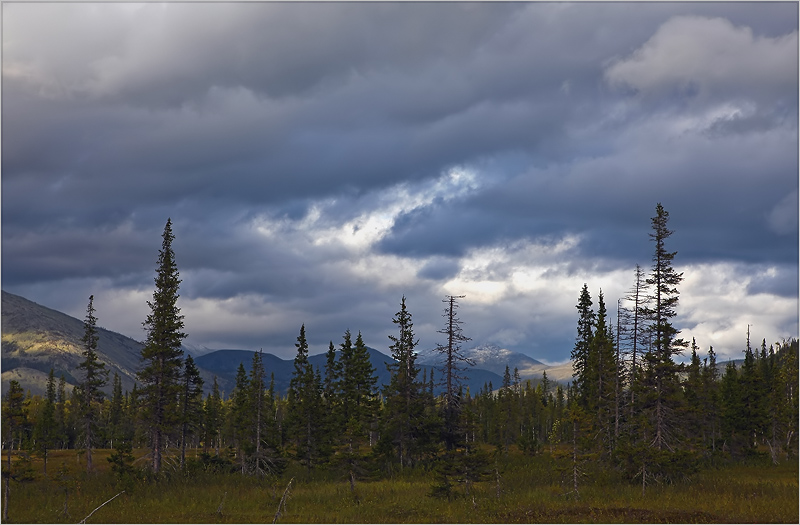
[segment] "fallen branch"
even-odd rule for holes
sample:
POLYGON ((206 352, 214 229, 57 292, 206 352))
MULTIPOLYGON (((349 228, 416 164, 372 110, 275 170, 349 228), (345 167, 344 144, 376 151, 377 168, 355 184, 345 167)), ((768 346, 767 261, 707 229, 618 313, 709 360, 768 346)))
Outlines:
POLYGON ((275 515, 272 523, 275 524, 282 515, 281 510, 282 506, 285 512, 286 507, 286 500, 289 494, 290 489, 294 478, 291 478, 289 482, 279 503, 277 511, 275 515))
POLYGON ((87 516, 82 520, 78 523, 81 524, 85 524, 87 519, 88 519, 98 510, 113 500, 120 495, 125 492, 124 490, 119 493, 108 500, 96 508, 87 516))

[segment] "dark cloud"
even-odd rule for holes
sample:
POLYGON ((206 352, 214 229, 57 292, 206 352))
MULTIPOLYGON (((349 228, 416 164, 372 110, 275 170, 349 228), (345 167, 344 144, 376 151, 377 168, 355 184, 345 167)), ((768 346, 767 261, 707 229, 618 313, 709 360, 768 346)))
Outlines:
POLYGON ((452 277, 456 275, 460 269, 460 266, 457 260, 442 258, 434 258, 426 262, 417 274, 421 278, 435 280, 444 280, 452 277))
POLYGON ((754 275, 747 286, 747 290, 748 294, 768 294, 788 298, 796 298, 798 295, 798 275, 797 268, 789 265, 782 265, 777 267, 771 268, 767 271, 754 275))
MULTIPOLYGON (((415 306, 416 326, 435 339, 441 295, 467 290, 475 341, 490 339, 550 360, 565 359, 574 334, 574 302, 584 280, 602 281, 610 296, 627 288, 634 263, 650 264, 649 220, 658 201, 671 213, 672 245, 683 265, 745 264, 760 269, 745 291, 790 300, 797 290, 797 4, 704 3, 327 3, 7 4, 3 16, 2 259, 4 288, 81 314, 89 287, 103 288, 122 326, 136 326, 122 319, 150 287, 163 225, 169 216, 175 224, 177 257, 184 279, 182 292, 198 344, 291 349, 298 327, 306 321, 317 346, 349 327, 383 342, 403 293, 415 306)), ((699 300, 693 323, 712 305, 699 300)), ((782 317, 774 327, 796 326, 782 317)))

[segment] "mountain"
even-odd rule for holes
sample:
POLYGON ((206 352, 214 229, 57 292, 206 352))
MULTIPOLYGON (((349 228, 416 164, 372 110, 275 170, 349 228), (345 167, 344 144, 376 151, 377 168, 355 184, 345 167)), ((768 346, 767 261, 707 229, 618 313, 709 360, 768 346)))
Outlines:
MULTIPOLYGON (((77 367, 82 360, 83 321, 2 290, 2 388, 5 393, 11 380, 18 380, 24 389, 40 395, 44 394, 49 371, 53 367, 56 377, 63 375, 69 386, 77 385, 81 376, 77 367)), ((564 374, 559 373, 559 367, 549 367, 527 356, 491 345, 483 345, 467 351, 467 355, 476 361, 477 366, 469 368, 464 386, 475 394, 486 384, 491 383, 496 389, 501 383, 506 364, 512 369, 517 366, 523 379, 541 377, 541 372, 546 369, 550 380, 563 380, 571 377, 571 364, 562 365, 564 374)), ((124 390, 131 390, 136 380, 136 372, 140 366, 141 343, 123 335, 98 327, 98 354, 109 370, 109 381, 104 390, 111 393, 113 373, 119 373, 124 390)), ((230 349, 211 351, 207 349, 186 348, 186 352, 193 356, 203 378, 206 393, 210 392, 215 374, 222 392, 229 394, 234 388, 237 368, 241 362, 249 373, 254 351, 230 349)), ((293 370, 293 359, 282 359, 272 354, 264 353, 263 357, 268 382, 271 373, 275 374, 276 391, 286 393, 293 370)), ((389 373, 386 367, 393 359, 377 350, 369 348, 371 362, 376 371, 379 387, 389 382, 389 373)), ((418 357, 418 364, 427 377, 435 370, 435 382, 441 380, 441 372, 436 369, 438 362, 436 355, 425 354, 418 357)), ((309 356, 310 363, 324 371, 325 353, 309 356)), ((437 386, 434 392, 440 392, 442 388, 437 386)), ((102 323, 102 311, 98 316, 102 323)))
MULTIPOLYGON (((195 358, 196 365, 203 370, 216 376, 221 389, 226 395, 231 392, 235 384, 235 379, 239 364, 243 364, 249 374, 254 351, 240 350, 219 350, 195 358)), ((270 377, 274 372, 276 393, 286 394, 294 369, 293 359, 284 360, 271 354, 263 353, 263 359, 267 384, 270 377)), ((395 362, 392 358, 373 348, 368 347, 371 363, 376 372, 378 388, 390 382, 390 374, 386 365, 395 362)), ((470 369, 467 373, 469 378, 465 383, 474 394, 486 383, 492 382, 493 386, 502 383, 502 377, 492 372, 479 369, 470 369)), ((324 370, 327 356, 323 353, 309 356, 309 362, 324 375, 324 370)), ((422 370, 429 378, 433 365, 420 365, 420 381, 422 377, 422 370)), ((434 376, 438 382, 440 373, 437 369, 434 376)), ((440 392, 441 388, 435 387, 434 392, 440 392)), ((206 378, 206 386, 211 385, 210 381, 206 378)), ((339 354, 337 350, 337 360, 339 354)))
MULTIPOLYGON (((49 370, 53 368, 57 378, 63 374, 68 385, 74 386, 78 383, 80 375, 77 366, 83 359, 81 353, 83 349, 81 340, 84 334, 83 321, 2 290, 2 392, 6 392, 10 380, 15 379, 33 394, 44 394, 49 370)), ((136 371, 140 363, 141 343, 120 334, 98 327, 98 354, 101 361, 105 362, 109 371, 109 382, 104 390, 110 394, 114 372, 118 373, 121 379, 123 390, 131 390, 134 384, 136 371)), ((102 311, 98 316, 102 322, 102 311)))
MULTIPOLYGON (((225 349, 214 351, 194 358, 196 364, 200 369, 204 379, 204 390, 209 393, 213 382, 213 376, 217 377, 219 387, 224 396, 230 395, 235 386, 235 379, 239 365, 243 364, 249 377, 254 351, 248 350, 225 349)), ((283 392, 288 387, 294 367, 292 361, 283 359, 268 353, 262 353, 262 358, 266 374, 265 380, 268 386, 272 372, 275 376, 275 384, 276 392, 283 392)))

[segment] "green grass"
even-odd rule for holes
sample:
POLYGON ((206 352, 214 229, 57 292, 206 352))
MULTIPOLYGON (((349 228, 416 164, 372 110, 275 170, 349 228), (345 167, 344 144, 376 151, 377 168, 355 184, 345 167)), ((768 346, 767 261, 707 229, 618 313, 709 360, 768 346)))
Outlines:
MULTIPOLYGON (((458 487, 459 496, 450 501, 429 497, 431 474, 423 470, 406 471, 389 479, 357 482, 355 495, 351 493, 348 481, 331 473, 310 475, 298 465, 290 466, 281 478, 259 480, 235 474, 182 476, 177 474, 170 480, 157 483, 137 482, 132 489, 97 511, 87 522, 104 523, 271 523, 290 478, 295 478, 280 523, 539 523, 727 523, 798 523, 798 463, 734 465, 700 472, 687 482, 671 485, 651 485, 642 498, 641 486, 620 481, 608 472, 589 472, 576 499, 566 482, 564 465, 544 454, 533 458, 514 454, 498 463, 501 476, 501 493, 498 498, 495 479, 473 485, 469 496, 464 495, 464 486, 458 487)), ((78 522, 119 491, 105 461, 108 450, 94 453, 99 472, 87 476, 84 461, 71 450, 52 453, 48 466, 49 480, 39 475, 34 481, 12 484, 9 511, 9 521, 35 523, 78 522), (67 481, 60 484, 53 479, 62 463, 68 471, 67 481), (64 485, 69 489, 68 514, 64 515, 64 485)), ((33 468, 41 470, 41 464, 34 462, 33 468)))

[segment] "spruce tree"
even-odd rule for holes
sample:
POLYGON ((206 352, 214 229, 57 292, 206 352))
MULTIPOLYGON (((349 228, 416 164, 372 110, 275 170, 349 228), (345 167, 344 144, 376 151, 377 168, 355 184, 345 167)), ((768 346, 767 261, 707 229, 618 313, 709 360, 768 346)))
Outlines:
POLYGON ((757 444, 757 435, 762 425, 761 420, 767 412, 764 403, 767 399, 762 390, 760 370, 756 360, 756 355, 750 344, 749 325, 744 360, 740 371, 739 384, 742 406, 742 421, 744 425, 743 432, 745 436, 747 449, 754 450, 757 444))
POLYGON ((739 374, 733 362, 729 361, 722 376, 720 383, 721 419, 721 433, 728 451, 735 456, 740 454, 748 448, 747 428, 749 423, 743 419, 745 411, 739 374))
POLYGON ((514 440, 514 436, 517 425, 515 418, 515 393, 512 387, 512 376, 508 365, 506 365, 503 377, 501 388, 498 393, 496 401, 499 406, 500 419, 498 422, 498 440, 497 445, 502 448, 504 454, 508 455, 508 448, 514 440))
POLYGON ((119 442, 123 438, 122 431, 122 423, 124 416, 124 398, 121 381, 119 374, 115 372, 113 380, 112 393, 109 410, 108 431, 108 435, 111 447, 113 450, 115 441, 119 442))
POLYGON ((192 436, 201 425, 202 421, 202 405, 203 381, 191 355, 188 355, 185 360, 182 381, 182 390, 180 398, 181 422, 181 451, 180 466, 182 470, 185 466, 185 456, 187 440, 191 434, 192 436))
POLYGON ((595 315, 592 309, 592 303, 587 284, 584 283, 576 307, 579 313, 576 342, 571 353, 571 357, 573 368, 573 385, 578 393, 577 403, 586 409, 592 398, 591 390, 594 384, 590 359, 590 349, 592 341, 595 315))
POLYGON ((297 351, 294 361, 294 369, 288 392, 288 419, 289 433, 295 446, 295 455, 310 470, 320 457, 319 450, 319 434, 321 429, 322 413, 321 397, 322 391, 321 380, 308 359, 308 345, 305 333, 305 326, 302 324, 296 344, 297 351))
POLYGON ((401 307, 392 321, 398 328, 398 336, 390 335, 392 356, 395 362, 386 365, 390 375, 390 382, 384 389, 383 429, 382 438, 390 441, 401 469, 411 465, 415 457, 415 442, 421 431, 421 419, 424 414, 424 404, 421 391, 423 386, 417 379, 420 369, 416 364, 416 353, 414 349, 419 341, 415 338, 411 313, 406 309, 406 299, 404 295, 401 300, 401 307))
POLYGON ((352 375, 353 345, 351 333, 348 328, 343 335, 343 340, 339 345, 338 379, 336 384, 337 404, 338 410, 335 417, 335 422, 340 438, 348 422, 355 412, 354 407, 354 382, 344 375, 346 369, 348 375, 352 375))
POLYGON ((264 432, 265 414, 264 398, 265 388, 264 378, 265 374, 263 363, 262 351, 254 352, 250 374, 250 404, 252 412, 253 422, 253 426, 252 431, 256 457, 260 455, 264 432))
POLYGON ((69 444, 69 441, 67 433, 68 418, 66 408, 67 399, 66 390, 66 380, 63 374, 61 374, 59 380, 57 389, 56 406, 55 414, 56 418, 57 432, 60 444, 60 448, 67 448, 69 444))
POLYGON ((209 444, 213 444, 216 456, 219 456, 222 422, 222 397, 219 388, 217 377, 215 374, 213 380, 211 393, 207 396, 204 407, 204 452, 208 452, 209 444))
POLYGON ((254 475, 261 476, 280 473, 284 466, 284 460, 280 458, 277 449, 276 429, 274 414, 274 374, 270 386, 269 392, 265 394, 265 372, 262 351, 254 352, 251 368, 249 382, 249 400, 252 443, 248 448, 250 452, 250 465, 254 475))
POLYGON ((712 453, 716 453, 716 441, 720 431, 720 427, 719 372, 717 368, 716 355, 712 347, 710 345, 707 357, 704 361, 703 368, 701 373, 702 385, 702 392, 701 399, 703 416, 702 421, 702 431, 706 448, 712 453))
POLYGON ((352 342, 351 333, 347 330, 340 345, 341 351, 340 357, 341 371, 338 389, 339 399, 339 412, 337 419, 341 429, 337 450, 337 464, 350 481, 351 492, 355 494, 355 482, 364 472, 361 449, 366 443, 372 446, 373 428, 377 418, 378 402, 375 371, 371 363, 368 349, 364 343, 362 333, 358 333, 355 343, 352 342))
POLYGON ((338 436, 342 427, 338 417, 340 409, 340 398, 338 390, 340 384, 341 374, 341 362, 337 359, 337 355, 334 343, 330 340, 328 350, 326 354, 325 372, 323 382, 323 397, 322 401, 324 410, 324 424, 326 433, 331 437, 330 441, 334 441, 334 436, 338 436))
POLYGON ((778 432, 781 436, 782 446, 789 460, 796 460, 798 453, 798 416, 800 412, 800 405, 798 383, 798 339, 783 340, 776 353, 779 369, 777 373, 778 405, 778 432))
POLYGON ((101 389, 107 382, 107 371, 104 363, 100 361, 97 353, 98 343, 98 337, 96 325, 97 319, 94 315, 93 296, 90 296, 84 326, 84 334, 82 341, 84 349, 82 353, 84 359, 77 367, 83 371, 83 379, 78 386, 79 392, 79 404, 80 418, 86 446, 87 472, 91 472, 93 467, 92 452, 98 420, 98 405, 102 400, 104 395, 101 389))
POLYGON ((4 398, 1 414, 3 422, 2 427, 3 437, 3 441, 9 443, 7 447, 7 467, 4 473, 5 483, 3 502, 3 512, 2 521, 8 522, 8 515, 10 488, 10 483, 14 476, 12 469, 11 451, 13 450, 15 438, 18 440, 18 448, 21 448, 21 438, 18 433, 26 424, 26 414, 23 406, 25 395, 20 383, 16 380, 12 379, 9 384, 9 389, 4 398))
POLYGON ((589 360, 593 385, 590 386, 591 398, 588 402, 588 406, 592 407, 596 414, 596 423, 605 442, 605 450, 610 451, 613 447, 613 409, 616 384, 617 367, 612 333, 607 324, 607 312, 602 291, 600 291, 598 299, 598 310, 595 322, 594 331, 590 344, 589 360))
POLYGON ((333 407, 335 394, 338 382, 340 378, 340 364, 337 359, 334 343, 330 340, 329 344, 329 348, 325 355, 326 355, 325 375, 323 386, 326 403, 326 408, 330 411, 333 407))
POLYGON ((142 413, 151 438, 152 466, 154 472, 160 472, 162 461, 162 450, 165 445, 165 436, 176 427, 180 413, 177 409, 177 400, 181 390, 182 340, 187 336, 183 332, 184 322, 178 305, 180 278, 172 246, 174 238, 171 220, 167 220, 162 236, 162 245, 159 255, 156 272, 153 300, 147 302, 150 312, 143 323, 147 336, 141 355, 144 365, 137 375, 142 384, 142 413))
POLYGON ((672 262, 677 252, 669 252, 666 248, 666 241, 674 232, 668 228, 669 214, 659 202, 656 208, 656 216, 651 219, 653 232, 649 236, 656 244, 650 278, 645 282, 653 288, 653 306, 647 310, 653 323, 653 332, 655 337, 652 350, 646 355, 649 392, 653 407, 654 434, 653 443, 657 450, 672 449, 671 443, 676 409, 680 403, 680 391, 678 381, 678 367, 672 356, 680 353, 687 345, 685 341, 676 338, 679 332, 672 324, 671 319, 675 317, 679 296, 677 286, 683 279, 682 274, 675 271, 672 266, 672 262))
POLYGON ((54 369, 51 367, 48 377, 46 388, 46 392, 40 414, 36 422, 34 429, 34 438, 36 445, 37 452, 41 454, 43 461, 43 472, 45 477, 47 477, 47 470, 48 452, 54 445, 57 435, 56 412, 56 387, 54 373, 54 369))
POLYGON ((236 447, 236 452, 240 465, 240 471, 243 476, 246 472, 246 457, 250 451, 248 449, 252 442, 250 433, 252 414, 249 396, 249 383, 247 373, 243 363, 239 363, 235 380, 235 386, 231 398, 231 420, 234 440, 236 447))
POLYGON ((683 382, 683 389, 685 393, 686 403, 683 410, 683 426, 687 439, 697 444, 703 444, 703 404, 704 388, 702 377, 702 368, 700 359, 697 352, 698 348, 696 344, 695 338, 692 338, 690 362, 686 368, 686 373, 683 382))
POLYGON ((364 343, 361 332, 357 335, 355 344, 348 348, 348 344, 350 334, 348 329, 346 335, 341 357, 342 368, 341 375, 341 387, 342 403, 346 408, 344 414, 345 433, 348 437, 350 446, 355 441, 359 441, 363 438, 367 438, 376 414, 378 403, 376 388, 377 378, 375 374, 375 370, 370 361, 369 351, 364 343))

